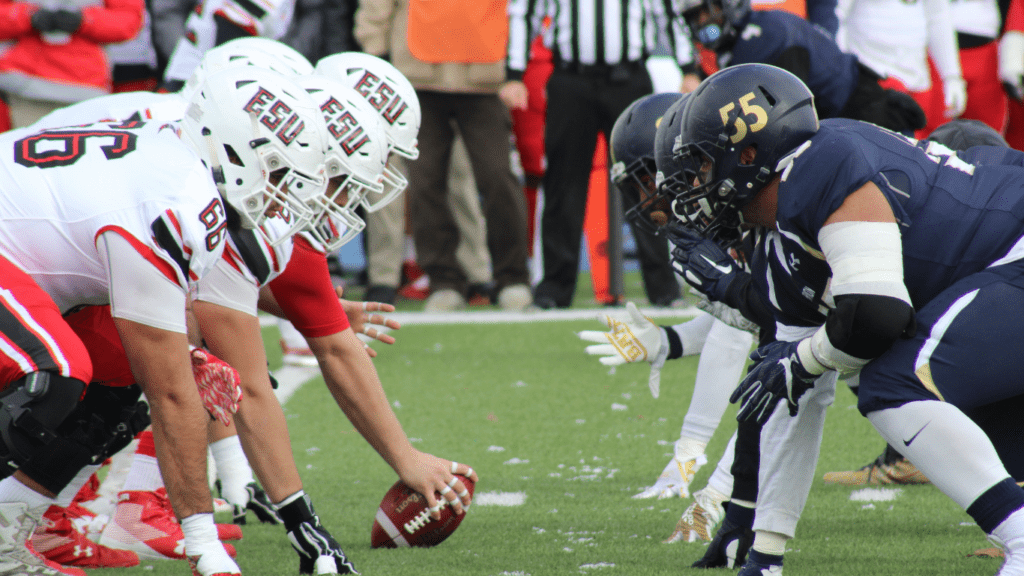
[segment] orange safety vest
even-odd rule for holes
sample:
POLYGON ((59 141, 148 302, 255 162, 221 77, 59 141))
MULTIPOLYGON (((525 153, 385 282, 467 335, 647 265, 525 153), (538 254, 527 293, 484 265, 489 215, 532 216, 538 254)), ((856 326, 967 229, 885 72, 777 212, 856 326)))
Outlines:
POLYGON ((456 62, 465 63, 497 63, 507 56, 508 27, 507 0, 410 0, 409 5, 407 40, 408 46, 413 56, 422 61, 434 63, 456 62))

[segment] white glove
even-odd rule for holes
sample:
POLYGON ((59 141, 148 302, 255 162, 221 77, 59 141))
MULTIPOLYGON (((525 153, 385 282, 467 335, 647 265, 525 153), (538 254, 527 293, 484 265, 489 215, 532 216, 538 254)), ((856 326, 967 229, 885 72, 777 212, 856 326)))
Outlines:
POLYGON ((611 331, 606 332, 596 331, 580 331, 577 336, 585 341, 602 343, 586 347, 586 352, 591 355, 603 356, 598 360, 604 365, 611 366, 646 361, 651 364, 649 387, 654 398, 658 398, 660 391, 660 371, 666 361, 669 351, 669 345, 666 331, 641 314, 632 302, 626 304, 625 313, 617 312, 600 315, 598 319, 604 322, 611 331))
POLYGON ((945 118, 950 119, 957 118, 964 112, 967 101, 966 83, 962 77, 957 76, 955 77, 948 77, 943 79, 943 87, 945 111, 945 118))
POLYGON ((1008 93, 1019 100, 1024 100, 1024 61, 1024 32, 1010 30, 1005 32, 1000 40, 998 50, 998 71, 999 77, 1008 93))

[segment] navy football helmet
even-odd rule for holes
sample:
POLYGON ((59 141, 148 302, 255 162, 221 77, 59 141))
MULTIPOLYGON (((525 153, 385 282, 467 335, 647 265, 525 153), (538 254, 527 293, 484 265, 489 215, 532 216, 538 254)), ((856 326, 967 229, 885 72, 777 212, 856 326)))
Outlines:
POLYGON ((626 217, 640 228, 656 234, 668 221, 671 214, 670 200, 657 193, 654 148, 655 135, 659 124, 668 109, 685 98, 681 93, 664 93, 645 96, 633 102, 616 120, 610 135, 610 145, 612 162, 611 173, 612 179, 620 191, 627 207, 626 217))
POLYGON ((679 0, 678 9, 683 16, 691 32, 693 39, 701 43, 705 48, 717 52, 728 51, 734 44, 745 20, 751 11, 751 0, 679 0), (702 9, 707 12, 708 17, 703 23, 700 16, 702 9))
MULTIPOLYGON (((673 211, 686 227, 723 245, 731 245, 740 239, 742 222, 741 209, 793 159, 791 153, 815 134, 819 126, 812 93, 800 79, 783 69, 763 64, 744 64, 723 69, 702 82, 687 101, 683 109, 678 138, 673 144, 671 162, 682 164, 674 169, 694 177, 666 178, 664 185, 674 194, 673 211)), ((667 160, 659 159, 659 171, 667 160)))

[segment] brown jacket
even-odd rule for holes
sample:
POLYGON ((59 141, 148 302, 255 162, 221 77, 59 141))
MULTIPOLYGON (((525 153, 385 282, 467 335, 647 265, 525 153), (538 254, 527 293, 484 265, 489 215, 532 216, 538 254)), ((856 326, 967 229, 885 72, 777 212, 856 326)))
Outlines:
POLYGON ((355 16, 355 36, 365 52, 379 56, 389 54, 391 63, 406 76, 416 89, 462 93, 496 93, 505 79, 505 61, 500 61, 492 64, 446 63, 430 63, 415 58, 409 50, 407 43, 408 0, 361 0, 355 16))

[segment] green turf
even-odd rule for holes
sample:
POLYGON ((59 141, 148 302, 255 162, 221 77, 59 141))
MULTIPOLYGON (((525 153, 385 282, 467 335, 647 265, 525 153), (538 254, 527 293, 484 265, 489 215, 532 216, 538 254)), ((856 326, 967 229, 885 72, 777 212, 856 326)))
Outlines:
MULTIPOLYGON (((395 411, 416 448, 473 465, 480 476, 477 492, 525 493, 524 506, 474 506, 456 534, 434 549, 372 550, 368 541, 377 504, 396 477, 346 420, 318 379, 301 388, 285 407, 297 464, 322 518, 363 574, 386 575, 653 575, 710 574, 687 567, 705 552, 703 544, 663 544, 689 500, 632 500, 631 496, 653 481, 668 460, 692 391, 696 358, 670 362, 662 376, 662 398, 653 400, 647 390, 647 365, 609 369, 586 355, 574 331, 599 328, 596 322, 434 326, 409 326, 397 333, 398 344, 381 349, 376 365, 395 411)), ((824 485, 820 475, 829 470, 851 469, 874 459, 884 445, 856 410, 852 394, 841 383, 835 405, 829 409, 823 448, 809 503, 786 558, 786 575, 993 575, 1001 561, 966 557, 975 549, 990 546, 968 516, 930 485, 906 487, 898 499, 869 507, 849 499, 851 488, 824 485)), ((281 528, 249 524, 238 547, 244 575, 297 574, 296 559, 281 528)), ((735 408, 731 407, 707 451, 712 463, 699 471, 693 488, 702 488, 734 427, 735 408)), ((188 573, 180 562, 146 562, 155 575, 188 573)), ((139 572, 104 570, 112 576, 139 572)))

